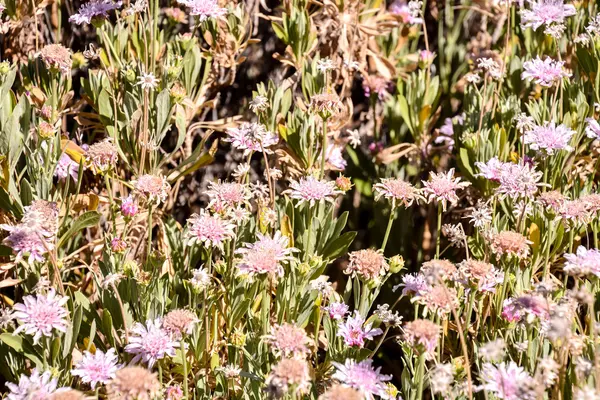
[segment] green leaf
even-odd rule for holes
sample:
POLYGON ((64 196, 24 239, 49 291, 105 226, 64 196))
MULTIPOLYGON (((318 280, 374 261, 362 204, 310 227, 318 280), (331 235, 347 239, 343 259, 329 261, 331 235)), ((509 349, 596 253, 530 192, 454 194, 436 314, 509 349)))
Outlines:
POLYGON ((97 225, 100 220, 100 213, 94 211, 90 211, 85 213, 80 216, 73 222, 71 226, 67 231, 60 239, 58 243, 58 248, 62 247, 65 243, 67 241, 77 234, 80 231, 85 228, 97 225))
POLYGON ((323 251, 323 259, 330 260, 337 258, 346 253, 350 245, 353 241, 357 234, 357 232, 347 232, 343 234, 328 244, 323 251))
POLYGON ((157 125, 157 130, 156 130, 158 138, 160 143, 170 125, 169 123, 170 119, 171 106, 169 89, 165 89, 159 93, 156 99, 157 125))

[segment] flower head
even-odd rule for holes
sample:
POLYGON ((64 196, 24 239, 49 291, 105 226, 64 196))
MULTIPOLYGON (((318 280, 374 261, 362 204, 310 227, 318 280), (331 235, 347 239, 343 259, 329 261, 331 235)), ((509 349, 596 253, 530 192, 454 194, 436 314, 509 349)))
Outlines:
POLYGON ((275 134, 266 130, 265 126, 261 124, 244 122, 238 128, 228 128, 226 132, 228 136, 224 140, 231 143, 232 147, 243 151, 244 157, 254 152, 265 152, 267 155, 272 153, 271 147, 275 145, 279 142, 279 137, 275 134))
POLYGON ((130 366, 122 369, 116 372, 115 377, 107 386, 108 400, 152 400, 161 393, 161 385, 157 378, 156 374, 143 367, 137 366, 130 366))
POLYGON ((168 196, 171 187, 164 176, 148 174, 146 174, 139 177, 134 183, 136 191, 144 197, 148 202, 160 204, 161 202, 165 202, 168 196))
POLYGON ((98 383, 105 384, 116 377, 114 376, 119 369, 117 364, 118 358, 115 349, 110 349, 105 353, 99 350, 98 350, 93 354, 87 351, 85 351, 81 360, 76 364, 74 369, 70 373, 75 376, 79 376, 84 383, 89 383, 92 389, 94 389, 98 383))
POLYGON ((13 332, 16 334, 23 331, 29 335, 33 335, 33 341, 37 344, 42 336, 48 337, 52 337, 52 331, 55 330, 65 333, 69 324, 66 319, 69 313, 64 306, 68 300, 68 297, 57 295, 54 289, 49 289, 47 295, 40 294, 25 296, 22 303, 15 304, 13 308, 14 309, 13 316, 18 321, 20 326, 13 332))
POLYGON ((207 270, 203 268, 192 270, 193 277, 189 281, 196 290, 202 290, 206 288, 211 285, 212 281, 211 276, 207 271, 207 270))
POLYGON ((343 111, 343 104, 338 95, 334 93, 323 93, 319 94, 316 94, 311 97, 310 108, 322 118, 326 119, 343 111))
POLYGON ((276 355, 283 358, 292 358, 292 357, 304 359, 310 354, 311 350, 312 341, 307 335, 304 329, 292 324, 286 323, 279 325, 274 325, 271 329, 271 334, 264 337, 271 348, 276 355))
POLYGON ((458 281, 468 286, 473 287, 482 292, 495 292, 496 286, 502 283, 504 279, 504 272, 497 269, 491 264, 484 261, 471 259, 460 262, 458 272, 459 277, 458 281))
POLYGON ((146 324, 136 323, 131 330, 131 335, 129 338, 129 344, 125 347, 125 351, 135 355, 131 363, 141 361, 148 364, 148 367, 152 367, 157 361, 167 356, 174 357, 176 353, 176 348, 179 347, 179 343, 173 340, 172 335, 162 327, 162 323, 160 319, 146 321, 146 324))
POLYGON ((15 261, 18 262, 26 257, 29 264, 31 264, 35 261, 42 262, 45 260, 45 254, 54 248, 53 243, 49 242, 40 232, 33 227, 22 225, 13 226, 2 225, 1 228, 5 230, 9 231, 9 235, 3 240, 3 244, 11 248, 16 255, 15 261))
POLYGON ((247 185, 235 182, 223 182, 220 181, 216 182, 209 182, 208 186, 209 189, 206 193, 210 199, 209 208, 213 208, 218 211, 234 208, 246 202, 250 199, 251 195, 247 185))
POLYGON ((188 228, 188 245, 199 244, 209 247, 214 247, 222 249, 225 241, 232 239, 235 235, 234 230, 235 226, 226 220, 217 215, 211 215, 203 209, 200 214, 194 214, 187 220, 188 228))
POLYGON ((48 399, 52 393, 56 391, 57 385, 57 379, 52 378, 51 372, 47 371, 41 374, 35 367, 30 376, 22 375, 20 376, 18 384, 10 383, 6 384, 10 392, 7 396, 7 400, 25 400, 48 399))
POLYGON ((518 400, 523 398, 520 394, 521 388, 527 385, 525 384, 532 379, 525 371, 522 367, 511 361, 509 364, 503 363, 496 365, 484 362, 480 378, 483 384, 482 386, 484 390, 491 392, 498 398, 506 400, 518 400))
POLYGON ((268 274, 272 277, 279 277, 283 276, 283 268, 282 263, 286 263, 293 260, 292 254, 298 250, 289 246, 289 237, 282 235, 280 231, 276 231, 273 237, 257 233, 258 240, 252 244, 246 243, 244 247, 235 252, 242 255, 242 260, 237 266, 240 271, 251 276, 264 274, 268 274))
POLYGON ((583 246, 579 246, 575 254, 569 253, 565 254, 564 257, 566 261, 563 269, 567 274, 575 276, 584 276, 592 274, 600 278, 600 251, 596 249, 587 249, 583 246))
POLYGON ((375 184, 372 188, 376 191, 375 196, 376 201, 383 197, 394 202, 395 205, 402 204, 406 207, 410 206, 414 201, 423 198, 420 194, 420 191, 409 183, 401 179, 395 178, 383 178, 380 183, 375 184))
POLYGON ((498 233, 492 233, 491 235, 489 244, 493 253, 500 256, 505 255, 510 258, 514 256, 521 259, 528 257, 530 250, 529 245, 533 243, 520 233, 511 231, 502 231, 498 233))
POLYGON ((408 322, 404 325, 403 330, 404 333, 403 338, 406 343, 410 346, 419 354, 425 353, 426 355, 431 356, 436 348, 440 331, 440 327, 429 320, 417 319, 416 320, 408 322))
POLYGON ((430 179, 427 181, 422 181, 424 186, 423 191, 426 195, 429 202, 436 201, 441 203, 444 211, 445 211, 448 202, 453 205, 457 204, 459 199, 456 193, 457 190, 470 186, 470 182, 460 182, 461 178, 455 178, 454 175, 455 170, 452 168, 446 173, 438 173, 430 172, 430 179))
POLYGON ((413 295, 418 297, 423 295, 432 288, 431 287, 423 274, 408 274, 403 276, 402 283, 393 288, 395 291, 399 287, 403 287, 402 296, 413 295))
POLYGON ((194 16, 198 16, 200 22, 203 22, 209 19, 215 19, 219 17, 227 14, 227 9, 220 7, 217 0, 178 0, 178 3, 184 5, 190 9, 190 15, 194 16))
POLYGON ((524 139, 524 143, 529 144, 532 150, 543 152, 544 154, 551 155, 560 150, 572 151, 573 149, 568 143, 575 133, 576 132, 561 124, 557 126, 554 122, 546 123, 540 126, 535 126, 531 129, 525 132, 524 139))
POLYGON ((520 77, 529 81, 534 81, 535 83, 545 87, 550 87, 559 82, 564 78, 568 78, 572 75, 564 69, 565 61, 555 61, 548 57, 543 60, 540 60, 539 56, 532 60, 526 61, 523 65, 524 71, 520 77))
POLYGON ((120 8, 123 2, 119 1, 115 2, 112 0, 90 0, 89 2, 82 5, 76 14, 69 17, 69 21, 79 25, 92 23, 92 20, 99 19, 107 17, 108 12, 120 8))
POLYGON ((115 166, 118 160, 118 152, 117 148, 110 138, 90 146, 86 155, 92 166, 98 171, 103 172, 110 170, 115 166))
POLYGON ((75 181, 77 181, 79 172, 79 164, 74 161, 70 156, 65 153, 63 153, 59 159, 54 173, 56 177, 60 180, 66 180, 69 176, 75 181))
POLYGON ((391 380, 391 376, 380 374, 380 368, 374 368, 372 365, 372 360, 368 359, 358 362, 352 359, 347 359, 344 364, 333 362, 336 370, 332 377, 341 383, 358 390, 364 395, 363 399, 373 400, 375 396, 385 396, 387 389, 385 382, 391 380))
POLYGON ((305 360, 294 358, 283 359, 273 366, 272 370, 266 380, 267 390, 274 398, 279 399, 283 398, 288 392, 292 391, 296 394, 305 394, 310 388, 310 378, 308 366, 305 360))
POLYGON ((337 336, 343 337, 345 345, 352 346, 360 348, 364 347, 365 339, 372 340, 377 336, 382 334, 382 330, 378 328, 372 329, 372 323, 365 324, 365 318, 360 315, 358 311, 355 311, 353 316, 349 316, 345 322, 340 322, 337 336))
POLYGON ((503 304, 502 317, 511 322, 520 321, 526 318, 529 320, 536 317, 546 319, 549 315, 549 303, 544 297, 538 294, 529 294, 518 297, 506 299, 503 304))
POLYGON ((142 73, 139 77, 138 81, 136 85, 138 85, 144 90, 152 90, 157 88, 159 83, 159 81, 155 76, 153 73, 142 73))
POLYGON ((364 400, 364 397, 360 391, 354 388, 340 384, 334 384, 323 393, 317 400, 364 400))
POLYGON ((71 52, 70 50, 59 44, 51 44, 44 47, 40 52, 40 57, 48 69, 58 72, 65 75, 70 75, 72 65, 71 52))
POLYGON ((389 267, 381 251, 377 251, 372 249, 364 249, 349 253, 350 261, 347 267, 344 271, 344 273, 354 276, 358 276, 363 279, 369 281, 375 280, 384 275, 388 271, 389 267))
POLYGON ((329 304, 329 306, 323 308, 324 311, 328 312, 330 317, 334 320, 342 320, 349 311, 349 306, 342 302, 334 302, 329 304))
POLYGON ((129 196, 122 199, 121 206, 121 212, 125 217, 130 218, 134 216, 138 213, 139 209, 139 206, 137 202, 134 198, 133 196, 129 195, 129 196))
POLYGON ((536 30, 542 25, 546 25, 546 27, 557 24, 563 24, 566 18, 576 14, 576 8, 571 4, 564 4, 564 0, 527 0, 531 5, 531 9, 524 9, 520 11, 521 17, 521 26, 524 28, 530 27, 536 30))
POLYGON ((191 334, 195 325, 199 320, 196 315, 192 311, 181 309, 171 310, 164 318, 163 323, 163 328, 175 338, 180 338, 184 334, 191 334))
POLYGON ((591 139, 596 139, 594 140, 600 139, 600 124, 595 119, 591 118, 586 118, 586 127, 585 132, 587 137, 591 139))
POLYGON ((329 181, 319 180, 311 176, 304 177, 297 181, 292 180, 290 184, 290 188, 283 193, 288 193, 291 198, 299 200, 299 205, 305 202, 312 206, 321 201, 325 201, 334 202, 337 195, 341 193, 335 186, 335 181, 329 181))

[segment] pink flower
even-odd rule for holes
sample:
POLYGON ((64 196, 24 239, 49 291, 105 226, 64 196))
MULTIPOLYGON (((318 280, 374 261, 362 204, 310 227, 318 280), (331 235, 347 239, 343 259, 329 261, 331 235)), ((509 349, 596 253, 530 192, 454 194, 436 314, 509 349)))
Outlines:
POLYGON ((380 183, 373 185, 373 189, 375 190, 375 200, 377 201, 382 197, 394 201, 394 205, 402 204, 406 207, 410 206, 416 200, 424 198, 420 195, 420 191, 409 183, 399 178, 383 178, 380 183))
POLYGON ((316 202, 325 201, 334 202, 336 196, 342 192, 336 189, 335 181, 326 181, 318 180, 311 176, 307 177, 304 177, 297 181, 292 180, 290 184, 290 189, 285 191, 291 198, 299 200, 298 204, 309 203, 312 207, 316 202))
POLYGON ((586 127, 585 132, 587 137, 593 139, 597 140, 600 139, 600 125, 597 121, 592 118, 586 118, 586 127))
POLYGON ((55 172, 55 176, 60 180, 66 180, 70 176, 75 181, 77 181, 79 172, 79 164, 72 160, 66 153, 62 153, 56 166, 55 172))
POLYGON ((223 182, 220 181, 216 182, 208 182, 209 189, 206 193, 210 199, 209 208, 213 208, 218 211, 224 210, 229 208, 233 208, 246 202, 250 199, 251 195, 248 189, 247 185, 234 182, 223 182))
POLYGON ((447 173, 438 173, 430 172, 430 179, 427 181, 422 181, 424 186, 423 191, 427 196, 429 202, 437 201, 441 203, 444 211, 446 211, 446 207, 448 202, 453 205, 456 205, 459 199, 456 193, 457 190, 470 186, 470 182, 460 182, 461 178, 455 178, 454 175, 455 169, 451 168, 447 173))
POLYGON ((307 335, 304 329, 295 325, 287 323, 284 323, 280 325, 274 325, 271 329, 271 334, 264 337, 270 346, 273 352, 278 356, 284 358, 299 358, 304 359, 311 352, 310 347, 313 344, 311 340, 307 335))
POLYGON ((118 160, 118 150, 111 138, 109 138, 90 146, 86 153, 86 156, 94 169, 101 172, 107 171, 113 168, 116 164, 118 160))
POLYGON ((18 262, 26 257, 29 264, 31 264, 35 261, 44 262, 46 253, 54 248, 53 243, 47 241, 45 237, 39 231, 34 228, 22 224, 17 226, 1 225, 0 228, 8 231, 9 235, 3 240, 3 244, 11 248, 16 255, 15 262, 18 262))
POLYGON ((105 384, 116 377, 115 375, 119 368, 117 364, 118 358, 115 349, 110 349, 105 353, 99 350, 96 350, 95 354, 85 351, 82 359, 76 364, 74 369, 70 373, 75 376, 79 376, 84 383, 89 383, 93 390, 98 383, 105 384))
POLYGON ((383 254, 380 250, 366 249, 351 252, 349 255, 350 262, 344 270, 344 273, 349 275, 356 276, 366 281, 374 281, 385 275, 389 269, 389 265, 387 263, 383 254))
POLYGON ((183 399, 184 395, 184 394, 180 386, 176 385, 168 386, 165 390, 165 398, 168 400, 179 400, 183 399))
POLYGON ((532 5, 530 10, 525 9, 520 11, 521 17, 521 26, 524 28, 530 27, 536 30, 543 25, 549 26, 553 24, 563 24, 566 18, 576 14, 576 8, 571 4, 564 4, 564 0, 527 0, 532 5))
POLYGON ((176 353, 176 348, 179 347, 179 343, 173 340, 170 334, 162 328, 162 323, 160 319, 155 319, 154 321, 150 320, 146 321, 146 324, 136 323, 131 330, 131 335, 129 338, 129 344, 125 347, 125 351, 135 355, 131 362, 134 363, 141 361, 147 363, 150 368, 159 360, 167 356, 174 357, 176 353))
POLYGON ((211 215, 204 210, 199 214, 194 214, 187 220, 188 228, 188 245, 198 244, 202 244, 208 247, 214 247, 222 249, 225 241, 232 239, 235 235, 234 230, 235 226, 217 215, 211 215))
POLYGON ((496 397, 506 400, 519 400, 523 398, 520 395, 520 389, 528 385, 532 378, 525 371, 525 370, 512 361, 508 365, 503 362, 497 365, 493 365, 489 363, 484 363, 480 377, 483 384, 482 388, 487 391, 494 393, 496 397))
POLYGON ((549 314, 549 305, 547 300, 541 296, 533 294, 533 295, 528 294, 519 297, 506 299, 503 304, 502 317, 511 322, 515 322, 523 320, 526 316, 528 319, 537 317, 545 320, 549 314))
POLYGON ((68 302, 68 297, 61 296, 56 294, 54 289, 49 289, 47 295, 40 294, 27 296, 23 297, 23 303, 19 303, 14 306, 13 318, 17 319, 20 325, 12 334, 17 334, 24 331, 28 335, 33 335, 34 344, 37 344, 42 336, 48 337, 52 337, 52 331, 55 330, 65 333, 69 324, 66 319, 69 314, 68 310, 63 306, 68 302))
POLYGON ((402 0, 397 0, 390 6, 389 10, 391 13, 399 17, 402 22, 406 24, 419 24, 423 23, 423 19, 420 17, 420 13, 412 7, 407 4, 402 0))
POLYGON ((524 137, 524 143, 530 144, 531 149, 543 152, 548 155, 552 155, 556 151, 561 150, 572 151, 573 149, 569 144, 570 140, 575 133, 574 131, 561 124, 561 125, 556 126, 555 122, 547 122, 540 126, 534 126, 529 130, 526 131, 524 137))
POLYGON ((600 251, 596 249, 587 249, 583 246, 579 246, 575 254, 569 253, 563 255, 566 260, 566 262, 563 268, 566 274, 577 276, 583 276, 591 274, 600 277, 600 251))
POLYGON ((219 7, 217 0, 178 0, 178 3, 190 8, 190 15, 198 16, 200 22, 206 21, 207 19, 216 18, 227 14, 227 9, 225 8, 219 7))
POLYGON ((422 274, 409 274, 402 277, 403 283, 393 288, 395 291, 399 287, 404 287, 402 291, 402 296, 410 295, 421 296, 430 290, 430 286, 427 282, 425 278, 422 274))
POLYGON ((384 382, 391 380, 391 376, 380 374, 381 367, 375 369, 372 365, 372 360, 368 359, 358 362, 352 359, 347 359, 344 364, 335 362, 331 363, 335 366, 336 370, 332 378, 346 385, 356 389, 362 392, 365 399, 373 400, 375 395, 383 398, 387 398, 387 386, 384 382))
POLYGON ((38 400, 49 399, 51 394, 55 392, 57 387, 57 379, 52 378, 51 372, 47 371, 42 374, 35 368, 32 371, 31 376, 22 375, 20 376, 18 385, 13 383, 6 383, 6 385, 11 392, 7 395, 7 400, 38 400))
POLYGON ((499 256, 505 255, 509 258, 516 257, 520 259, 523 259, 528 257, 530 250, 529 245, 533 243, 520 233, 511 231, 502 231, 500 232, 491 232, 487 238, 490 247, 493 253, 499 256))
POLYGON ((93 19, 106 17, 109 11, 120 8, 122 4, 122 1, 113 2, 112 0, 92 0, 87 3, 82 5, 76 14, 70 15, 69 21, 79 25, 91 23, 93 19))
POLYGON ((403 329, 404 333, 403 337, 405 342, 419 354, 425 353, 427 357, 431 357, 434 352, 438 342, 440 330, 440 327, 434 323, 428 320, 416 319, 405 324, 403 329))
POLYGON ((524 62, 523 66, 524 71, 520 77, 529 81, 533 81, 538 84, 545 87, 550 87, 565 78, 568 78, 572 75, 564 69, 565 61, 555 61, 548 57, 547 57, 542 61, 539 56, 532 60, 524 62))
POLYGON ((499 172, 499 180, 500 186, 496 188, 496 192, 502 199, 507 197, 514 199, 525 197, 532 198, 537 192, 539 186, 546 185, 540 182, 544 173, 535 170, 534 166, 526 162, 522 162, 518 164, 508 163, 502 163, 499 172))
POLYGON ((328 306, 323 308, 323 310, 329 313, 330 318, 334 319, 335 320, 342 320, 348 312, 349 310, 349 306, 342 302, 333 302, 328 306))
POLYGON ((358 311, 354 311, 354 316, 349 316, 344 324, 340 322, 337 336, 343 337, 345 345, 350 346, 355 346, 359 348, 364 348, 365 339, 372 340, 377 336, 383 333, 381 329, 378 328, 372 329, 372 323, 365 324, 365 318, 360 315, 358 311))
POLYGON ((363 81, 363 86, 365 97, 370 98, 371 94, 375 94, 379 100, 383 100, 389 96, 390 85, 390 81, 382 76, 376 75, 370 75, 365 77, 363 81))
POLYGON ((329 144, 326 150, 326 162, 331 168, 335 170, 342 171, 346 168, 347 164, 346 160, 343 157, 343 147, 339 145, 333 144, 329 144))
POLYGON ((116 237, 111 240, 111 247, 112 251, 116 253, 120 253, 126 250, 127 248, 127 242, 122 239, 118 237, 116 237))
POLYGON ((124 216, 130 218, 134 216, 138 213, 139 209, 139 207, 137 202, 131 195, 121 200, 122 201, 121 206, 121 211, 124 216))
POLYGON ((134 183, 136 191, 140 194, 145 197, 148 202, 160 204, 161 202, 165 202, 168 196, 171 187, 164 176, 156 175, 146 174, 139 177, 134 183))
POLYGON ((276 231, 273 237, 257 233, 258 240, 253 244, 246 243, 244 248, 239 249, 235 252, 242 255, 242 260, 237 266, 240 271, 253 277, 255 275, 268 274, 273 277, 279 277, 283 276, 283 268, 282 264, 293 260, 292 254, 298 250, 289 246, 289 240, 287 236, 282 235, 280 231, 276 231))
POLYGON ((244 151, 245 157, 253 152, 261 152, 263 151, 268 154, 273 153, 269 148, 275 145, 279 142, 279 137, 275 134, 266 130, 265 126, 261 124, 244 122, 237 128, 228 128, 226 132, 228 136, 225 141, 231 142, 232 147, 244 151))

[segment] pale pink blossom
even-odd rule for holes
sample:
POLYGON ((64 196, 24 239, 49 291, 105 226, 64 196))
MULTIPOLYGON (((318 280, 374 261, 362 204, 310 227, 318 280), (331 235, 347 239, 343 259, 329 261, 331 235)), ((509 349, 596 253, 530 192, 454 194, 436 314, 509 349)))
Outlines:
POLYGON ((430 172, 430 179, 427 181, 423 181, 423 193, 427 195, 428 202, 436 201, 442 204, 442 208, 445 212, 447 204, 456 205, 459 199, 456 193, 459 189, 463 189, 471 185, 469 182, 461 182, 461 178, 455 178, 454 175, 455 170, 452 168, 446 173, 442 172, 438 173, 430 172))
POLYGON ((330 181, 318 180, 312 176, 302 177, 299 181, 292 180, 290 184, 290 188, 284 192, 288 194, 290 198, 299 200, 297 204, 307 203, 312 206, 321 201, 328 201, 333 203, 340 191, 336 189, 335 181, 330 181))
POLYGON ((232 239, 235 235, 234 231, 235 225, 217 215, 211 215, 203 209, 200 214, 194 214, 187 220, 188 230, 187 234, 188 240, 188 245, 201 244, 207 247, 214 247, 222 249, 225 241, 232 239))
POLYGON ((366 359, 360 362, 347 358, 344 364, 332 362, 337 371, 333 374, 332 378, 346 385, 361 391, 365 400, 374 400, 376 395, 387 399, 387 386, 385 382, 391 380, 391 376, 385 375, 380 373, 381 367, 373 368, 371 359, 366 359))
POLYGON ((145 198, 149 202, 159 204, 166 201, 171 187, 164 176, 158 175, 145 174, 141 176, 133 182, 136 191, 145 198))
POLYGON ((217 0, 178 0, 178 3, 183 5, 189 8, 190 15, 194 16, 198 16, 200 23, 209 19, 214 19, 227 14, 227 9, 220 7, 217 0))
POLYGON ((535 30, 536 30, 543 25, 549 26, 555 24, 563 24, 566 18, 576 14, 576 10, 573 4, 565 4, 563 0, 527 0, 530 5, 530 9, 524 9, 520 11, 521 17, 521 26, 524 28, 530 27, 535 30))
POLYGON ((54 173, 56 177, 60 180, 66 180, 69 176, 75 181, 77 181, 79 172, 79 164, 72 160, 70 156, 65 153, 63 153, 59 159, 54 173))
POLYGON ((266 130, 265 126, 261 124, 244 122, 238 128, 228 128, 226 131, 228 137, 223 140, 230 142, 235 149, 243 150, 245 157, 253 152, 264 152, 268 154, 272 154, 272 150, 269 148, 279 143, 279 137, 275 134, 266 130))
POLYGON ((10 383, 6 383, 6 385, 10 391, 6 398, 9 400, 42 400, 49 399, 52 393, 56 392, 57 386, 57 379, 53 378, 50 371, 46 371, 41 374, 35 367, 29 377, 24 374, 20 376, 18 384, 10 383))
POLYGON ((342 320, 346 315, 349 311, 349 306, 342 302, 333 302, 328 306, 323 308, 324 311, 328 312, 329 316, 334 320, 342 320))
POLYGON ((290 358, 294 357, 303 359, 311 353, 312 340, 307 335, 304 329, 298 326, 288 323, 282 323, 284 324, 272 326, 270 334, 265 336, 265 340, 270 346, 272 351, 278 356, 284 358, 290 358))
POLYGON ((572 75, 564 68, 565 61, 555 61, 548 57, 542 60, 539 57, 523 63, 523 71, 521 78, 529 81, 533 81, 538 84, 545 87, 550 87, 559 82, 564 78, 568 78, 572 75))
POLYGON ((511 298, 504 300, 503 305, 502 317, 511 322, 516 322, 525 319, 530 320, 534 318, 546 319, 549 314, 549 303, 545 298, 537 294, 527 294, 515 298, 511 298))
POLYGON ((576 251, 576 253, 567 253, 563 255, 566 260, 563 268, 566 274, 577 276, 583 276, 592 274, 600 278, 600 251, 596 249, 587 249, 583 246, 579 246, 576 251))
POLYGON ((147 320, 145 325, 140 323, 135 323, 130 333, 129 342, 125 347, 125 351, 134 355, 132 363, 141 361, 148 364, 150 368, 159 360, 165 357, 174 357, 176 354, 176 350, 179 346, 179 342, 173 340, 172 336, 162 327, 161 319, 147 320))
POLYGON ((247 274, 252 277, 256 275, 268 274, 272 277, 282 277, 284 272, 283 264, 293 260, 293 253, 298 251, 297 249, 289 246, 289 237, 282 235, 281 231, 276 231, 273 237, 257 233, 258 240, 253 243, 246 243, 243 248, 237 250, 236 253, 242 255, 242 259, 237 266, 241 273, 247 274))
POLYGON ((507 364, 503 362, 497 365, 486 363, 483 364, 480 378, 482 382, 482 388, 487 391, 492 393, 500 399, 509 400, 522 400, 521 391, 522 387, 526 387, 533 378, 521 367, 512 361, 507 364))
POLYGON ((568 144, 575 133, 576 132, 561 124, 557 126, 553 120, 552 122, 547 122, 540 126, 535 126, 525 132, 524 139, 524 143, 529 144, 532 150, 536 150, 548 155, 552 155, 556 151, 562 150, 571 151, 574 149, 568 144))
POLYGON ((93 354, 87 351, 85 351, 81 360, 76 364, 74 369, 71 370, 71 374, 75 376, 79 376, 84 383, 90 384, 91 388, 94 389, 98 383, 105 384, 115 377, 116 372, 119 370, 119 366, 117 365, 118 359, 115 349, 110 349, 105 353, 99 350, 98 350, 93 354))
POLYGON ((353 316, 349 316, 345 322, 340 322, 337 336, 343 337, 345 345, 353 347, 363 348, 366 340, 373 340, 375 336, 380 336, 383 332, 380 328, 372 328, 372 323, 365 323, 365 318, 357 311, 355 311, 353 316))
POLYGON ((22 303, 14 304, 12 317, 17 320, 20 326, 13 332, 16 334, 23 332, 28 335, 33 335, 33 341, 37 344, 42 336, 49 337, 53 337, 53 329, 64 333, 67 331, 68 323, 67 318, 69 313, 65 306, 69 297, 57 295, 54 289, 49 289, 46 295, 40 294, 25 296, 22 303))
POLYGON ((585 132, 587 137, 595 140, 600 139, 600 124, 595 119, 591 118, 586 118, 586 127, 585 132))
POLYGON ((424 354, 428 357, 432 356, 437 346, 440 332, 440 327, 431 321, 422 319, 416 319, 416 320, 408 322, 403 326, 403 338, 405 342, 417 352, 417 354, 424 354))
POLYGON ((393 201, 395 205, 401 204, 408 208, 416 200, 423 199, 419 190, 409 183, 399 178, 384 178, 378 183, 372 186, 375 191, 375 200, 377 201, 382 197, 393 201))
POLYGON ((213 208, 218 211, 227 210, 248 202, 251 197, 251 194, 247 185, 235 182, 223 182, 220 181, 216 182, 209 182, 208 186, 209 190, 205 192, 210 199, 209 208, 213 208))

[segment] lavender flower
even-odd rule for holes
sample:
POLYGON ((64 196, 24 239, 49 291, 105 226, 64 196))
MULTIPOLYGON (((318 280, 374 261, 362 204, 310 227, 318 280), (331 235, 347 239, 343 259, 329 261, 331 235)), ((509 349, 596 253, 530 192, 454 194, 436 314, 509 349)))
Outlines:
POLYGON ((77 181, 79 172, 79 164, 72 160, 66 153, 62 153, 56 166, 55 172, 55 176, 60 180, 66 180, 69 176, 75 181, 77 181))
POLYGON ((261 124, 244 122, 237 128, 228 128, 226 131, 228 137, 223 140, 230 142, 233 147, 239 150, 243 150, 244 157, 254 152, 264 152, 267 154, 272 154, 272 150, 269 148, 279 143, 279 137, 275 134, 266 130, 265 126, 261 124))
POLYGON ((559 82, 564 78, 568 78, 572 75, 564 69, 565 61, 555 61, 548 57, 542 61, 538 56, 534 60, 526 61, 523 65, 524 71, 520 77, 529 81, 533 81, 538 84, 545 87, 550 87, 559 82))
POLYGON ((334 202, 337 195, 341 193, 340 191, 335 188, 335 181, 326 181, 318 180, 312 176, 308 176, 300 179, 299 181, 291 181, 289 189, 285 191, 291 198, 299 200, 298 204, 307 203, 312 207, 318 202, 325 201, 334 202))
POLYGON ((576 14, 576 8, 571 4, 564 4, 564 0, 528 0, 532 9, 524 9, 520 11, 521 17, 521 26, 524 28, 530 27, 535 30, 536 30, 543 25, 550 26, 556 24, 563 24, 566 18, 576 14))
POLYGON ((146 321, 146 324, 136 323, 131 330, 131 335, 129 339, 129 344, 125 347, 125 351, 135 355, 131 362, 134 363, 141 361, 148 364, 150 368, 159 360, 167 356, 174 357, 176 353, 176 348, 179 348, 179 343, 173 340, 170 334, 162 328, 162 323, 160 319, 155 319, 154 321, 150 320, 146 321))
POLYGON ((579 246, 575 254, 569 253, 563 255, 566 260, 566 262, 563 268, 566 274, 577 276, 584 276, 592 274, 600 278, 600 251, 596 249, 587 249, 583 246, 579 246))
POLYGON ((560 150, 572 151, 574 149, 569 144, 570 140, 576 132, 563 125, 557 125, 553 122, 547 122, 540 126, 535 126, 531 129, 525 132, 524 139, 524 143, 530 144, 531 149, 542 152, 547 155, 551 155, 560 150))
POLYGON ((330 317, 334 320, 342 320, 349 311, 349 306, 342 302, 333 302, 328 306, 323 308, 324 311, 328 312, 330 317))
POLYGON ((586 118, 586 127, 585 132, 587 137, 591 139, 597 140, 600 139, 600 124, 595 119, 591 118, 586 118))
POLYGON ((28 335, 33 335, 34 344, 37 344, 42 336, 48 337, 52 337, 52 331, 55 330, 65 333, 67 331, 68 323, 66 319, 69 313, 64 306, 68 302, 68 297, 57 295, 54 289, 49 289, 47 295, 40 294, 27 296, 23 297, 23 303, 14 304, 13 318, 17 319, 20 326, 15 330, 13 334, 17 334, 24 331, 28 335))
POLYGON ((6 385, 11 392, 7 395, 7 400, 23 400, 48 399, 52 393, 56 392, 57 386, 57 379, 53 378, 50 371, 47 371, 41 374, 35 367, 30 376, 22 375, 20 376, 18 385, 13 383, 7 383, 6 385))
POLYGON ((332 378, 348 386, 356 389, 362 392, 366 400, 374 400, 376 396, 386 397, 387 386, 384 382, 391 380, 391 376, 380 374, 380 368, 372 367, 372 360, 368 359, 358 362, 352 359, 347 359, 343 364, 335 362, 331 363, 335 366, 336 370, 332 378))
POLYGON ((492 392, 498 398, 506 400, 518 400, 522 399, 520 391, 532 378, 525 371, 522 367, 511 361, 509 364, 503 363, 496 365, 488 363, 484 363, 480 377, 483 383, 482 388, 487 391, 492 392))
POLYGON ((116 372, 120 369, 117 364, 118 358, 115 349, 110 349, 105 353, 99 350, 98 350, 93 354, 87 351, 85 351, 82 359, 76 364, 74 369, 70 373, 75 376, 79 376, 84 383, 89 383, 92 389, 94 389, 98 383, 105 384, 115 377, 116 372))
POLYGON ((353 316, 348 317, 345 323, 339 323, 339 329, 337 336, 343 337, 345 345, 363 348, 366 339, 373 340, 375 336, 381 335, 384 332, 378 328, 372 329, 372 323, 365 324, 365 318, 360 315, 358 311, 355 311, 353 316))
POLYGON ((190 15, 197 16, 200 22, 203 22, 209 19, 215 19, 228 13, 226 8, 219 7, 217 0, 177 0, 179 4, 182 4, 190 9, 190 15))
POLYGON ((108 12, 120 8, 122 4, 122 1, 115 2, 112 0, 90 0, 89 2, 82 5, 76 14, 69 17, 69 21, 79 25, 92 23, 93 20, 107 17, 108 12))
POLYGON ((459 201, 456 191, 470 186, 470 182, 460 182, 461 178, 455 178, 454 175, 455 170, 452 168, 446 173, 438 173, 430 172, 430 179, 427 181, 422 181, 424 186, 423 191, 427 196, 428 202, 436 201, 442 204, 443 211, 446 211, 447 202, 455 206, 459 201))

